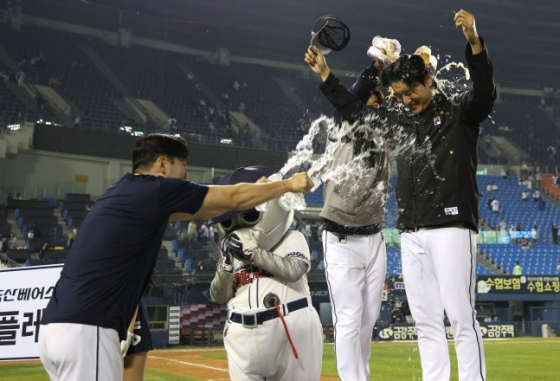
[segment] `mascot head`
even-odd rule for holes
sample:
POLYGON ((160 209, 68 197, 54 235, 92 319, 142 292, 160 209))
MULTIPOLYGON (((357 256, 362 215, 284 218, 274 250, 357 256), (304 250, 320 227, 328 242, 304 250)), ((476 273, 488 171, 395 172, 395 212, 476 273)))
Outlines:
MULTIPOLYGON (((239 211, 234 210, 230 211, 211 219, 210 223, 215 225, 218 233, 221 239, 235 230, 243 228, 251 228, 260 247, 266 250, 270 250, 279 242, 289 229, 293 220, 294 210, 285 211, 279 204, 279 197, 268 202, 266 212, 259 212, 255 208, 239 211)), ((244 182, 249 183, 254 183, 262 177, 269 177, 275 172, 268 167, 260 166, 250 166, 236 169, 222 178, 218 184, 221 185, 231 185, 244 182)))

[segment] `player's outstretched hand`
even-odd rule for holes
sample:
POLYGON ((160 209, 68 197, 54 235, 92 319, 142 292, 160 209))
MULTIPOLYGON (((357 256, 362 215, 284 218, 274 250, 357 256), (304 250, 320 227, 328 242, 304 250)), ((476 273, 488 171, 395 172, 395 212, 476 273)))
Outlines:
POLYGON ((317 48, 311 45, 307 50, 307 51, 304 57, 304 61, 310 66, 311 70, 317 74, 321 77, 324 82, 330 73, 330 70, 327 65, 325 58, 321 51, 317 48))
POLYGON ((288 179, 287 180, 290 192, 297 193, 307 193, 313 188, 314 184, 306 172, 302 172, 295 174, 288 179))
MULTIPOLYGON (((473 47, 477 45, 481 45, 478 34, 476 28, 475 19, 473 15, 468 12, 464 10, 461 10, 455 14, 454 19, 455 24, 456 28, 461 28, 467 40, 473 47)), ((477 53, 473 51, 474 54, 478 54, 477 53)))

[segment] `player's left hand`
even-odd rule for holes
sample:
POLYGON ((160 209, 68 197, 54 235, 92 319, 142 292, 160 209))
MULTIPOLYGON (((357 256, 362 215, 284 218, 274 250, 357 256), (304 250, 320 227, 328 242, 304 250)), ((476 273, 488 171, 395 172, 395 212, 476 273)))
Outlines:
POLYGON ((455 14, 454 19, 455 24, 456 28, 462 28, 464 34, 468 42, 472 45, 476 44, 478 41, 478 36, 476 28, 475 19, 473 15, 468 12, 464 10, 461 10, 455 14))
POLYGON ((237 259, 243 261, 247 261, 251 260, 254 254, 254 250, 258 245, 256 240, 252 236, 248 228, 243 231, 238 231, 231 233, 223 239, 221 245, 223 250, 225 249, 228 254, 237 259))

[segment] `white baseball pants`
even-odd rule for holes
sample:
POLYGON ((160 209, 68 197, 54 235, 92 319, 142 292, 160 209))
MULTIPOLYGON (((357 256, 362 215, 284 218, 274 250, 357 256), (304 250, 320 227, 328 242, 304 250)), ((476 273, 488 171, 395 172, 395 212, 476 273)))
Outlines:
POLYGON ((451 324, 458 362, 459 381, 486 381, 485 358, 480 328, 476 318, 475 304, 476 264, 476 233, 464 227, 431 228, 401 234, 402 268, 408 303, 418 331, 418 340, 423 376, 423 381, 448 381, 450 377, 450 361, 444 325, 444 309, 451 324))
POLYGON ((41 325, 39 337, 39 352, 42 363, 52 381, 122 381, 123 373, 123 360, 120 347, 120 340, 116 330, 81 324, 61 323, 53 323, 46 325, 41 325))
POLYGON ((386 271, 386 247, 381 233, 369 236, 346 236, 346 242, 340 240, 338 235, 324 231, 323 238, 325 269, 332 307, 335 336, 335 351, 338 374, 342 381, 364 381, 369 380, 370 371, 369 366, 369 361, 371 353, 371 342, 373 329, 379 314, 386 271))
POLYGON ((279 318, 266 321, 255 328, 247 328, 240 324, 228 321, 224 330, 224 343, 228 358, 228 367, 232 381, 319 381, 321 376, 323 346, 322 329, 318 314, 312 306, 289 313, 285 318, 290 335, 300 359, 295 359, 283 325, 279 318))

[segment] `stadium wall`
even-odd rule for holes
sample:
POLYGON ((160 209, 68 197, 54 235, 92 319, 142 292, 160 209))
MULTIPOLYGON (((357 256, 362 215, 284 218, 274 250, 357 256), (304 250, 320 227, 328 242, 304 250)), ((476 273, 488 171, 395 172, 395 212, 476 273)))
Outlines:
MULTIPOLYGON (((48 125, 41 125, 37 124, 35 129, 33 145, 35 149, 65 153, 117 159, 130 161, 132 157, 132 148, 137 137, 128 135, 111 134, 99 131, 79 130, 48 125)), ((188 161, 188 166, 224 169, 228 171, 238 167, 259 164, 268 166, 274 169, 280 169, 286 162, 288 158, 287 152, 243 148, 227 145, 217 146, 200 144, 188 142, 190 153, 188 161)))
MULTIPOLYGON (((87 182, 78 184, 84 193, 88 193, 94 198, 98 197, 111 185, 126 173, 131 171, 132 146, 137 137, 96 131, 78 130, 50 125, 37 124, 35 130, 33 141, 34 149, 26 150, 20 149, 17 154, 0 161, 0 184, 6 193, 16 188, 32 189, 24 197, 56 197, 57 186, 61 185, 64 193, 69 192, 69 185, 76 183, 76 175, 87 176, 87 182), (49 194, 42 194, 45 188, 49 194)), ((249 149, 229 146, 210 146, 192 143, 188 143, 190 151, 188 162, 188 179, 196 182, 209 184, 220 178, 232 169, 243 166, 258 164, 265 165, 275 169, 280 169, 288 159, 288 153, 284 152, 249 149)))
POLYGON ((6 192, 13 188, 23 188, 27 189, 25 198, 56 197, 57 187, 60 186, 62 192, 68 192, 72 184, 77 184, 77 189, 81 189, 95 197, 101 195, 107 187, 112 184, 111 180, 118 179, 120 175, 130 171, 131 165, 126 161, 104 158, 98 158, 80 155, 65 154, 40 150, 20 150, 16 157, 0 160, 0 181, 6 192), (86 179, 82 177, 80 185, 76 183, 76 175, 87 176, 87 182, 82 182, 86 179))

